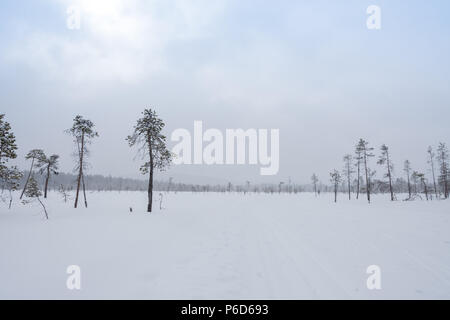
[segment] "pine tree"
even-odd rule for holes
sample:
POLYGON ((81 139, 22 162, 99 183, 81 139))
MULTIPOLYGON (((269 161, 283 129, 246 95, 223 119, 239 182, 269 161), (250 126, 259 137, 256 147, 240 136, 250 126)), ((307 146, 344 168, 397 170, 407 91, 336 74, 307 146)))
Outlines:
POLYGON ((366 184, 366 190, 368 202, 370 203, 371 184, 370 181, 369 174, 370 170, 368 164, 369 159, 374 156, 373 152, 372 154, 373 148, 369 147, 369 143, 366 141, 362 139, 360 139, 356 148, 356 153, 361 155, 365 170, 366 184))
POLYGON ((5 181, 6 176, 5 175, 9 172, 6 165, 8 161, 17 157, 16 152, 17 148, 15 135, 11 131, 11 127, 9 123, 4 120, 5 116, 4 114, 0 114, 0 181, 5 181))
POLYGON ((162 119, 159 118, 155 111, 149 109, 145 109, 141 118, 137 120, 133 133, 126 139, 130 147, 137 145, 140 146, 140 150, 147 159, 147 161, 141 166, 140 170, 142 174, 149 174, 148 191, 148 201, 147 212, 152 212, 153 186, 154 169, 163 170, 170 165, 172 158, 172 153, 167 149, 166 142, 166 137, 161 133, 165 125, 162 119))
POLYGON ((391 197, 391 201, 394 201, 394 196, 392 183, 392 179, 393 165, 390 159, 389 150, 389 149, 384 143, 381 147, 381 154, 379 158, 378 163, 380 165, 386 165, 386 169, 387 171, 384 177, 389 179, 389 188, 391 197))
POLYGON ((340 171, 334 170, 330 173, 330 180, 332 183, 334 187, 334 196, 335 194, 334 202, 337 202, 337 195, 339 183, 341 182, 341 176, 339 172, 340 171))
POLYGON ((429 146, 427 151, 429 155, 429 159, 428 161, 429 165, 430 163, 433 180, 433 185, 436 198, 437 200, 438 196, 438 191, 436 183, 435 174, 434 163, 434 159, 435 155, 431 146, 429 146))
POLYGON ((404 165, 404 169, 403 169, 406 174, 407 178, 408 193, 409 195, 408 199, 411 199, 411 192, 412 194, 411 187, 410 179, 411 173, 410 175, 411 167, 409 160, 405 160, 404 165))
POLYGON ((448 184, 449 174, 449 155, 448 150, 445 143, 440 143, 437 149, 438 154, 437 158, 439 162, 440 168, 439 182, 443 190, 445 200, 449 197, 449 188, 448 184))
POLYGON ((33 201, 35 198, 40 203, 44 210, 46 219, 48 220, 49 219, 47 211, 45 206, 40 199, 42 195, 42 193, 36 181, 33 176, 31 176, 28 182, 27 186, 25 190, 25 195, 26 197, 32 199, 28 201, 24 201, 24 203, 29 203, 33 201))
POLYGON ((354 172, 352 169, 352 157, 350 154, 346 154, 343 159, 344 163, 344 168, 343 172, 345 177, 347 178, 347 182, 348 194, 349 200, 351 200, 351 183, 352 173, 354 172))
POLYGON ((314 173, 311 178, 311 179, 314 189, 315 196, 317 196, 317 184, 319 180, 316 174, 314 173))
POLYGON ((37 167, 41 169, 39 170, 40 174, 46 174, 44 190, 44 198, 48 198, 47 197, 48 184, 50 177, 51 174, 58 175, 58 163, 59 155, 55 154, 49 157, 45 156, 41 157, 38 161, 37 167))
POLYGON ((9 206, 8 204, 9 209, 11 209, 12 201, 13 201, 12 192, 18 190, 20 185, 20 180, 23 176, 16 166, 14 166, 9 168, 7 167, 6 166, 2 174, 2 188, 6 188, 9 192, 9 206))
POLYGON ((45 155, 42 149, 34 149, 30 151, 29 151, 27 155, 25 157, 26 161, 31 159, 31 166, 21 194, 20 199, 22 199, 30 179, 32 174, 35 167, 35 162, 39 161, 45 157, 45 155))
POLYGON ((93 138, 98 137, 98 133, 94 129, 95 126, 92 121, 85 119, 82 116, 78 115, 73 119, 73 126, 66 131, 73 136, 77 149, 76 168, 78 171, 77 184, 76 195, 74 204, 74 208, 77 208, 81 183, 83 186, 83 191, 84 197, 85 207, 87 207, 87 203, 84 180, 84 171, 86 168, 86 158, 90 152, 87 147, 91 142, 93 138))

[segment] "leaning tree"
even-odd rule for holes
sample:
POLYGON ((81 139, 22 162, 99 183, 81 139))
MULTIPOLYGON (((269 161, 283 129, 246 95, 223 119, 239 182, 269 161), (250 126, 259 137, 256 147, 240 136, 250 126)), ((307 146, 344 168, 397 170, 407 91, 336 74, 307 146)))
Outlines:
POLYGON ((142 174, 149 174, 148 191, 148 201, 147 212, 152 212, 152 200, 153 186, 154 168, 161 171, 169 166, 172 160, 172 153, 167 149, 166 142, 166 136, 161 133, 165 125, 162 119, 151 109, 145 109, 142 113, 143 116, 137 120, 133 133, 126 138, 130 147, 138 146, 141 154, 147 161, 141 166, 140 170, 142 174))
POLYGON ((80 188, 81 184, 83 184, 83 191, 84 197, 85 207, 87 207, 87 203, 84 180, 84 170, 86 167, 86 158, 88 155, 89 151, 87 147, 92 141, 93 138, 98 137, 98 133, 94 129, 94 125, 92 121, 85 119, 82 116, 78 115, 73 119, 73 125, 67 132, 72 135, 77 148, 76 165, 75 170, 78 170, 77 183, 76 195, 75 197, 74 208, 77 208, 80 188))
POLYGON ((45 157, 45 155, 42 149, 34 149, 30 151, 29 151, 27 155, 25 157, 26 160, 31 160, 31 164, 29 172, 27 177, 21 194, 20 199, 22 199, 31 177, 36 164, 35 165, 36 161, 39 161, 45 157))

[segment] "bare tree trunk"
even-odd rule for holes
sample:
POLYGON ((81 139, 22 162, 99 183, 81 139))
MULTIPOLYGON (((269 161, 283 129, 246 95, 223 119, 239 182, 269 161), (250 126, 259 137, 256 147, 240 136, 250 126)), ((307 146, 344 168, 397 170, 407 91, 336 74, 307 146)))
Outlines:
POLYGON ((79 157, 80 155, 79 164, 79 172, 77 180, 77 187, 75 200, 74 204, 74 208, 77 208, 79 195, 81 180, 81 178, 83 174, 83 159, 84 153, 83 155, 84 149, 84 132, 82 133, 81 144, 81 149, 79 149, 79 157))
POLYGON ((409 171, 407 171, 407 180, 408 186, 409 200, 411 197, 411 191, 410 176, 409 171))
POLYGON ((350 162, 348 162, 347 165, 347 172, 348 188, 348 195, 350 201, 351 199, 351 190, 350 173, 350 162))
MULTIPOLYGON (((430 159, 432 174, 433 179, 433 183, 436 199, 438 199, 438 193, 435 177, 434 166, 434 162, 433 157, 430 153, 430 159)), ((432 152, 431 150, 430 152, 432 152)))
POLYGON ((25 191, 27 187, 32 171, 34 164, 34 162, 35 158, 32 158, 32 161, 29 174, 28 175, 28 176, 24 185, 24 187, 21 194, 20 199, 22 199, 25 191))
POLYGON ((425 195, 426 195, 426 200, 428 201, 429 200, 428 195, 428 191, 427 187, 426 182, 423 182, 425 195))
POLYGON ((47 221, 49 219, 48 214, 46 210, 46 208, 42 202, 41 201, 39 197, 37 197, 38 200, 42 207, 43 207, 47 221))
POLYGON ((338 186, 339 185, 335 184, 334 192, 335 196, 334 202, 336 203, 337 201, 337 194, 338 186))
POLYGON ((13 191, 9 190, 10 199, 9 204, 9 209, 11 209, 12 201, 13 200, 12 196, 12 192, 13 191))
POLYGON ((358 159, 357 166, 357 194, 356 199, 359 199, 360 187, 360 159, 358 159))
POLYGON ((50 173, 50 165, 48 165, 47 168, 47 174, 45 182, 44 193, 44 198, 47 198, 47 192, 49 179, 50 173))
POLYGON ((367 161, 367 157, 365 153, 364 154, 364 163, 365 167, 366 185, 366 189, 368 202, 370 203, 370 183, 368 175, 367 161))
POLYGON ((88 207, 86 193, 85 187, 84 172, 82 175, 82 186, 84 198, 85 207, 87 208, 88 207))
POLYGON ((391 201, 394 201, 394 197, 392 183, 391 171, 390 164, 389 154, 387 150, 386 152, 387 162, 388 171, 389 183, 390 192, 391 196, 391 201))
POLYGON ((153 184, 153 173, 154 165, 153 161, 152 144, 150 135, 149 133, 148 138, 149 155, 150 161, 150 168, 149 172, 150 172, 149 176, 148 193, 148 205, 147 212, 152 212, 152 204, 153 184))

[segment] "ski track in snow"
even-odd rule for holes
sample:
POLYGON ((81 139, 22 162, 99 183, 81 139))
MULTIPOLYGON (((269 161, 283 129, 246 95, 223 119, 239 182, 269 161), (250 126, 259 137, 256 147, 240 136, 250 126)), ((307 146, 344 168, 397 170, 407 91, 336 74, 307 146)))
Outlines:
POLYGON ((136 299, 397 299, 450 298, 450 246, 449 201, 390 202, 385 195, 377 195, 369 206, 363 199, 350 201, 343 198, 335 205, 331 195, 314 196, 310 194, 288 195, 197 194, 183 193, 164 195, 164 211, 156 204, 154 213, 145 215, 146 193, 132 192, 92 193, 88 194, 90 207, 73 210, 70 203, 65 204, 53 193, 47 201, 51 221, 43 220, 38 207, 24 206, 16 203, 11 211, 0 208, 0 298, 101 299, 115 298, 136 299), (77 263, 82 268, 82 289, 74 292, 65 288, 66 266, 77 263), (366 268, 373 264, 379 265, 382 273, 382 290, 368 290, 366 268), (134 209, 131 215, 127 210, 131 205, 134 209))

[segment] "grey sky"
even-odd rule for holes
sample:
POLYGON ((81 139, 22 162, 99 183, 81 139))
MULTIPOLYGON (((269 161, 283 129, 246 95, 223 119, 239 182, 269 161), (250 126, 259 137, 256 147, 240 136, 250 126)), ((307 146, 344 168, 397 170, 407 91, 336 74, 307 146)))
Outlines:
POLYGON ((167 124, 167 136, 177 127, 192 130, 194 120, 202 120, 206 128, 280 128, 280 171, 276 177, 259 177, 259 166, 176 166, 166 173, 178 180, 203 181, 279 181, 289 178, 297 182, 308 182, 312 172, 318 173, 321 180, 328 182, 328 172, 334 168, 341 169, 343 154, 351 153, 359 137, 366 138, 377 150, 383 142, 390 146, 398 176, 404 159, 409 158, 413 166, 426 171, 426 146, 449 141, 450 22, 448 1, 283 1, 143 1, 55 1, 7 1, 0 3, 0 82, 1 112, 5 113, 17 136, 20 149, 18 164, 24 166, 23 156, 31 148, 43 148, 47 153, 60 153, 62 170, 69 171, 73 168, 71 138, 63 133, 77 113, 93 120, 101 136, 92 144, 91 173, 138 177, 139 158, 135 159, 135 151, 128 148, 125 140, 140 112, 146 107, 154 107, 167 124), (366 29, 366 8, 372 4, 380 5, 382 12, 382 29, 375 31, 366 29), (71 4, 81 8, 81 30, 66 29, 66 10, 71 4))

